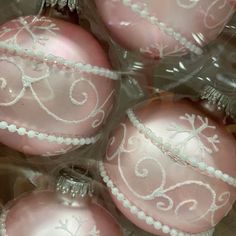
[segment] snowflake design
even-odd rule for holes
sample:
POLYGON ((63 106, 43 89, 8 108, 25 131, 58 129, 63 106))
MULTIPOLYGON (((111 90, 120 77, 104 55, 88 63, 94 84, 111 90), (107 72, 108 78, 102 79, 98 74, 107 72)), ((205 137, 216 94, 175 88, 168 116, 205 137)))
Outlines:
POLYGON ((73 11, 79 7, 79 3, 75 0, 46 0, 46 6, 48 6, 55 7, 53 6, 58 5, 60 9, 65 8, 63 7, 68 6, 71 11, 73 11))
POLYGON ((36 31, 42 30, 40 31, 45 32, 55 35, 56 33, 59 29, 56 24, 55 24, 49 19, 45 17, 34 17, 32 20, 32 16, 27 16, 29 17, 21 17, 15 20, 12 20, 12 24, 13 23, 11 27, 6 26, 1 28, 0 33, 0 40, 4 40, 5 42, 10 43, 16 45, 18 45, 18 40, 21 34, 26 32, 33 42, 33 47, 37 46, 36 45, 36 44, 45 45, 45 44, 48 39, 49 38, 45 35, 41 34, 36 34, 36 31), (13 36, 12 36, 8 38, 7 36, 9 33, 13 33, 14 32, 13 36), (6 37, 6 39, 3 38, 6 37))
POLYGON ((2 90, 6 88, 7 84, 6 79, 2 77, 0 79, 0 89, 2 89, 2 90))
POLYGON ((201 13, 202 13, 204 17, 203 18, 204 26, 208 29, 214 30, 212 29, 214 29, 218 31, 219 32, 221 32, 225 26, 226 22, 227 22, 234 11, 234 6, 233 4, 229 4, 229 1, 227 0, 214 0, 216 1, 212 1, 212 2, 208 7, 199 9, 201 13), (217 17, 219 13, 218 12, 223 15, 221 17, 217 17))
POLYGON ((72 216, 74 220, 75 220, 77 224, 77 228, 75 230, 69 229, 69 220, 67 219, 63 220, 65 221, 59 220, 59 225, 54 228, 57 230, 61 230, 68 234, 70 236, 100 236, 100 231, 98 230, 96 225, 94 225, 90 232, 82 235, 80 231, 83 226, 87 221, 80 218, 78 218, 74 216, 72 216))
POLYGON ((166 56, 180 56, 184 54, 185 52, 186 51, 184 47, 179 47, 177 44, 175 47, 172 51, 168 51, 167 49, 168 47, 169 46, 162 43, 155 43, 157 44, 152 44, 149 46, 145 48, 141 48, 140 51, 142 53, 147 54, 152 56, 153 54, 155 55, 159 55, 160 58, 162 58, 166 56))
POLYGON ((199 115, 191 114, 191 115, 186 113, 185 115, 180 117, 181 118, 178 119, 187 121, 190 124, 191 128, 188 128, 182 127, 175 123, 172 123, 168 129, 168 131, 172 131, 174 132, 172 136, 169 138, 173 138, 180 134, 185 133, 189 134, 186 138, 176 145, 181 149, 182 153, 191 140, 197 140, 198 146, 202 154, 206 152, 210 154, 214 152, 218 152, 219 150, 218 146, 216 145, 220 143, 218 135, 214 134, 213 136, 208 136, 202 132, 206 130, 214 130, 217 128, 214 126, 209 125, 209 120, 206 116, 204 118, 199 115), (206 140, 209 144, 207 147, 203 140, 206 140), (196 122, 199 120, 200 124, 197 128, 196 122))

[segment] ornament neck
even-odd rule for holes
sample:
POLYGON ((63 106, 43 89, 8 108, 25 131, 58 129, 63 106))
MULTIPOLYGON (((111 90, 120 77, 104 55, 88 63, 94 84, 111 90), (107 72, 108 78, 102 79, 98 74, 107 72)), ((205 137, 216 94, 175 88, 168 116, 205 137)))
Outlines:
POLYGON ((71 204, 75 204, 76 201, 78 205, 78 199, 80 203, 81 204, 86 203, 91 200, 91 198, 93 194, 93 184, 92 179, 87 170, 85 170, 79 167, 74 167, 72 168, 66 168, 62 169, 59 173, 59 177, 56 185, 56 189, 59 194, 59 198, 65 202, 66 203, 71 204))
POLYGON ((232 101, 230 97, 213 87, 213 86, 208 85, 203 88, 203 89, 200 97, 202 101, 201 103, 202 107, 209 111, 210 112, 217 112, 217 116, 221 117, 221 119, 224 115, 224 113, 232 118, 234 118, 234 115, 232 111, 232 101))

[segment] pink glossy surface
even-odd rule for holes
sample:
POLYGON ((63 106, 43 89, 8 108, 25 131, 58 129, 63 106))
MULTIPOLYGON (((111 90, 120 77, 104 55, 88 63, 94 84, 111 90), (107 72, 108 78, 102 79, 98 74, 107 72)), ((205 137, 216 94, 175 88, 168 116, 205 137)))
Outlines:
MULTIPOLYGON (((233 13, 233 3, 232 5, 226 0, 219 0, 215 1, 209 0, 201 0, 197 1, 185 0, 131 0, 130 2, 139 6, 143 9, 147 9, 151 16, 155 16, 157 19, 181 34, 197 46, 202 47, 216 38, 223 28, 233 13)), ((160 31, 160 29, 141 17, 136 13, 122 3, 122 0, 95 0, 98 11, 107 27, 116 41, 117 41, 125 48, 135 51, 141 51, 149 56, 154 57, 173 55, 181 55, 187 51, 172 37, 168 36, 160 31)))
MULTIPOLYGON (((200 233, 211 229, 226 215, 231 208, 236 196, 234 188, 215 178, 207 176, 199 171, 178 163, 163 153, 147 139, 135 129, 127 118, 119 126, 111 137, 110 143, 107 148, 107 154, 104 160, 106 170, 108 175, 120 192, 134 205, 148 215, 168 226, 189 233, 200 233)), ((208 125, 202 123, 202 121, 206 122, 206 114, 199 110, 197 106, 189 101, 170 102, 164 101, 162 102, 156 101, 147 104, 139 109, 136 114, 140 121, 153 131, 157 136, 162 138, 172 144, 180 147, 182 152, 190 158, 195 158, 198 162, 202 161, 215 168, 236 178, 236 162, 235 158, 236 148, 235 141, 222 125, 208 117, 208 125), (209 142, 211 137, 216 137, 220 141, 215 143, 216 151, 212 144, 209 142), (184 119, 187 115, 195 115, 195 117, 191 122, 184 119), (197 131, 194 136, 191 132, 193 129, 191 125, 192 121, 197 131), (208 148, 201 151, 200 152, 200 147, 208 148), (175 133, 176 129, 182 132, 175 133)), ((124 207, 121 202, 114 199, 117 206, 131 221, 141 228, 156 235, 165 235, 143 220, 138 219, 135 215, 130 213, 129 209, 124 207)))
MULTIPOLYGON (((0 56, 0 78, 5 79, 0 81, 0 119, 24 128, 48 134, 66 138, 83 137, 87 138, 96 135, 107 118, 114 103, 116 83, 108 78, 79 71, 67 70, 62 66, 56 67, 49 66, 36 60, 15 56, 11 56, 2 53, 0 56), (32 79, 31 87, 24 87, 23 80, 25 77, 32 79), (20 93, 25 88, 24 94, 19 101, 10 104, 20 93), (41 80, 35 81, 40 78, 41 80)), ((79 62, 105 68, 110 69, 109 61, 105 53, 94 37, 79 26, 60 20, 45 18, 32 17, 18 18, 17 20, 9 22, 0 27, 0 41, 4 41, 30 50, 42 51, 49 55, 55 55, 74 62, 79 62)), ((4 131, 0 131, 0 142, 5 144, 22 152, 39 155, 51 154, 53 155, 62 153, 72 148, 71 146, 61 145, 35 139, 31 139, 4 131)))
POLYGON ((94 203, 87 203, 80 201, 77 202, 78 206, 71 207, 62 204, 54 192, 44 191, 46 192, 38 192, 22 197, 14 202, 8 213, 6 221, 6 231, 8 236, 34 236, 38 235, 43 236, 65 236, 69 235, 74 236, 121 236, 122 234, 118 225, 112 216, 102 207, 94 203))

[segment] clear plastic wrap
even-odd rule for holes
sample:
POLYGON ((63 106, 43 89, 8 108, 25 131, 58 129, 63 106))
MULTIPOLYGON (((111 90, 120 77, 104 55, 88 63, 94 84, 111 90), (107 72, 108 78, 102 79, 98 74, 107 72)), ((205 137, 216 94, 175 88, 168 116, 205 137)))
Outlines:
POLYGON ((43 9, 44 4, 44 0, 33 0, 29 1, 25 0, 8 0, 10 1, 1 0, 0 2, 1 6, 0 11, 1 15, 0 20, 0 24, 2 24, 9 20, 11 20, 17 17, 27 15, 36 15, 41 13, 43 9))
POLYGON ((235 56, 236 42, 235 1, 225 0, 78 0, 34 1, 28 5, 21 0, 18 6, 13 0, 9 6, 9 17, 2 14, 0 29, 0 209, 0 236, 52 236, 152 236, 235 236, 236 162, 236 138, 235 56))

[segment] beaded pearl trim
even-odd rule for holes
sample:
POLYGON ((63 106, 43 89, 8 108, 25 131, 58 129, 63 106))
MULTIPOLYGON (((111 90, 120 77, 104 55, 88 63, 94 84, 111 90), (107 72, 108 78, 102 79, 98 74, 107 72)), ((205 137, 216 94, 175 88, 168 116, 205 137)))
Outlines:
POLYGON ((96 143, 100 138, 101 136, 101 134, 99 134, 93 137, 87 138, 66 138, 61 136, 57 136, 51 135, 45 133, 41 133, 33 130, 27 130, 26 128, 20 127, 15 126, 17 125, 12 124, 8 124, 8 123, 4 121, 0 121, 0 130, 7 130, 12 133, 16 133, 21 136, 28 136, 28 138, 36 138, 41 141, 47 141, 51 143, 63 144, 68 145, 80 146, 92 144, 96 143))
POLYGON ((109 188, 113 196, 115 196, 117 200, 121 202, 124 207, 129 209, 129 211, 139 219, 145 221, 147 225, 151 225, 157 230, 161 230, 164 234, 172 236, 211 236, 213 235, 214 229, 211 230, 207 232, 205 232, 198 234, 189 234, 178 230, 167 225, 165 225, 159 221, 156 220, 152 217, 148 215, 133 204, 125 197, 123 193, 120 192, 118 188, 117 188, 109 177, 102 162, 99 163, 99 168, 100 174, 108 188, 109 188))
POLYGON ((79 4, 77 0, 43 0, 46 2, 46 6, 48 7, 51 6, 49 7, 53 7, 57 5, 58 5, 60 9, 65 8, 63 7, 68 6, 70 10, 71 12, 72 10, 72 12, 78 8, 79 4))
POLYGON ((6 226, 5 224, 8 212, 9 211, 4 211, 1 213, 0 220, 0 236, 8 236, 6 230, 6 226))
POLYGON ((158 18, 150 14, 147 10, 147 9, 142 8, 140 5, 133 3, 132 4, 132 0, 122 0, 123 5, 124 5, 130 8, 133 12, 137 14, 142 18, 146 19, 148 21, 152 24, 156 26, 163 32, 169 36, 173 38, 177 41, 183 46, 192 52, 198 55, 201 55, 203 52, 203 50, 199 47, 194 44, 185 37, 178 32, 177 32, 172 28, 168 26, 164 23, 159 20, 158 18))
POLYGON ((0 51, 3 51, 14 55, 16 54, 21 56, 24 58, 31 58, 44 62, 49 65, 56 66, 62 66, 66 69, 79 70, 77 71, 88 73, 108 78, 113 80, 117 80, 119 79, 119 75, 115 72, 101 67, 95 66, 93 66, 89 64, 85 64, 78 62, 77 63, 72 61, 66 60, 64 58, 56 56, 51 54, 47 55, 46 53, 39 51, 28 49, 24 49, 14 44, 9 44, 4 42, 0 42, 0 51))
POLYGON ((132 123, 134 127, 157 147, 165 153, 167 153, 167 155, 171 156, 173 155, 175 159, 187 164, 194 168, 206 173, 208 175, 216 178, 234 187, 236 187, 236 178, 234 178, 225 173, 224 173, 220 170, 215 169, 214 167, 210 166, 203 162, 198 162, 194 159, 188 159, 190 158, 186 155, 182 154, 180 156, 180 150, 169 143, 164 141, 162 137, 158 137, 153 131, 140 122, 132 109, 128 109, 127 114, 131 123, 132 123))

